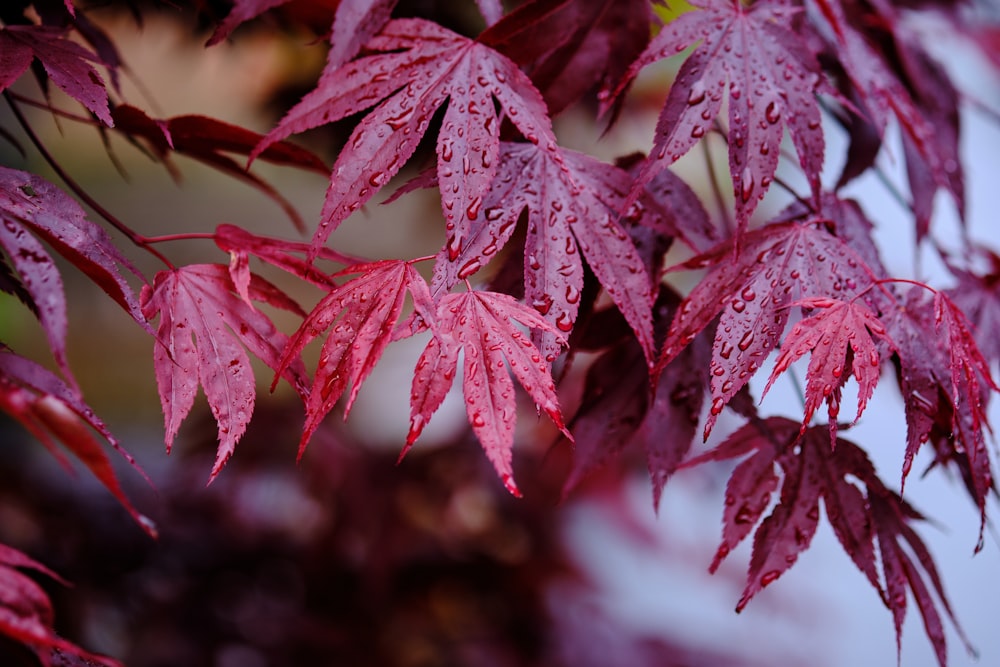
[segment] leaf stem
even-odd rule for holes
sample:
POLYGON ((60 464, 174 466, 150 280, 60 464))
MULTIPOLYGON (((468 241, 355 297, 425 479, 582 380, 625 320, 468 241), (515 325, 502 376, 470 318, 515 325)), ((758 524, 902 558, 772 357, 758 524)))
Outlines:
POLYGON ((135 245, 154 255, 171 269, 176 268, 174 264, 165 256, 150 245, 149 239, 136 232, 104 208, 79 185, 58 162, 50 152, 35 132, 19 107, 17 102, 7 90, 2 93, 18 122, 45 161, 74 193, 112 226, 124 235, 135 245))
MULTIPOLYGON (((702 140, 701 142, 706 168, 714 198, 726 237, 732 237, 735 233, 735 225, 729 213, 729 208, 726 204, 712 158, 707 140, 702 140)), ((716 119, 714 128, 724 140, 727 138, 720 122, 716 119)))

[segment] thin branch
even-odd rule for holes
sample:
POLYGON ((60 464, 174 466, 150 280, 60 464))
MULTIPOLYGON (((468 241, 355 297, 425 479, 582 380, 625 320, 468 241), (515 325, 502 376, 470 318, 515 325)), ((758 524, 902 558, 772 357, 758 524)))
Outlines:
POLYGON ((136 232, 102 206, 81 187, 55 159, 35 132, 15 101, 8 91, 4 91, 4 96, 14 115, 24 131, 44 159, 55 172, 73 192, 77 196, 116 229, 128 238, 133 244, 144 249, 154 255, 170 268, 175 269, 174 265, 167 257, 151 246, 147 238, 136 232))

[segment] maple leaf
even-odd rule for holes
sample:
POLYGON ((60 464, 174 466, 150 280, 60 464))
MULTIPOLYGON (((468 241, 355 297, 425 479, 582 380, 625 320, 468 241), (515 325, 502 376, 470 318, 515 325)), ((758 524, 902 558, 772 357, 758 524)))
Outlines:
POLYGON ((27 70, 34 58, 38 58, 50 80, 71 97, 79 102, 108 126, 113 126, 113 120, 109 111, 107 91, 100 76, 91 63, 101 61, 99 57, 82 46, 65 38, 65 28, 31 25, 8 25, 0 29, 0 92, 5 90, 27 70))
MULTIPOLYGON (((160 316, 154 355, 157 384, 165 419, 165 442, 169 452, 180 425, 192 407, 199 384, 203 387, 218 428, 219 448, 210 478, 214 479, 233 452, 253 413, 256 394, 254 376, 244 346, 283 377, 304 397, 306 390, 305 374, 301 361, 281 357, 288 338, 276 329, 268 317, 239 297, 225 265, 188 265, 156 274, 152 287, 144 286, 140 296, 143 311, 149 319, 160 316)), ((298 305, 270 283, 254 274, 248 284, 248 294, 252 299, 305 316, 298 305)))
MULTIPOLYGON (((188 156, 228 175, 251 184, 277 203, 301 232, 306 228, 294 206, 271 185, 249 172, 226 153, 248 155, 263 136, 249 130, 205 116, 187 115, 164 119, 153 119, 140 109, 127 105, 118 105, 112 112, 115 123, 115 129, 132 138, 142 137, 154 153, 167 167, 177 181, 181 174, 167 160, 171 152, 188 156)), ((310 151, 286 142, 281 142, 271 146, 259 155, 260 159, 276 164, 297 167, 323 174, 327 173, 327 166, 310 151)))
POLYGON ((821 400, 826 400, 828 407, 828 420, 832 444, 836 439, 841 390, 852 373, 859 384, 856 424, 873 393, 880 374, 882 357, 872 337, 883 340, 892 351, 897 351, 882 322, 872 310, 856 300, 842 301, 826 298, 809 298, 795 303, 801 307, 818 310, 814 314, 799 321, 785 339, 771 375, 762 395, 766 394, 777 377, 806 353, 812 353, 807 372, 807 381, 802 431, 804 432, 821 400))
POLYGON ((733 240, 726 241, 715 248, 676 267, 690 269, 711 267, 709 273, 699 282, 682 303, 668 333, 655 371, 660 373, 714 318, 719 317, 709 369, 712 401, 705 429, 706 439, 723 408, 759 369, 782 335, 794 301, 810 298, 849 299, 868 289, 875 279, 873 272, 853 249, 827 231, 825 225, 814 219, 808 223, 791 222, 771 224, 746 233, 740 242, 740 253, 733 259, 733 240))
POLYGON ((938 463, 953 463, 957 465, 985 521, 985 499, 994 485, 984 433, 988 426, 986 415, 986 389, 996 389, 985 360, 976 347, 967 322, 955 306, 940 291, 928 300, 926 288, 912 287, 900 299, 898 308, 887 311, 883 321, 899 349, 899 387, 904 400, 907 425, 907 443, 902 469, 902 483, 910 472, 913 460, 921 445, 934 437, 938 463))
POLYGON ((650 158, 640 172, 630 200, 634 200, 642 186, 657 173, 681 157, 706 134, 721 109, 723 93, 728 82, 729 165, 735 199, 738 229, 741 233, 772 182, 778 162, 784 126, 789 131, 805 175, 815 196, 819 195, 824 146, 820 115, 814 94, 825 89, 818 64, 797 33, 795 22, 802 13, 788 2, 756 2, 749 6, 729 0, 707 0, 692 3, 696 8, 671 20, 652 40, 641 56, 632 64, 615 94, 615 98, 640 70, 651 63, 676 54, 700 42, 682 64, 660 114, 650 158))
MULTIPOLYGON (((933 206, 933 197, 938 188, 944 188, 952 194, 962 217, 964 217, 964 179, 958 158, 958 96, 943 69, 926 55, 913 36, 908 34, 895 10, 888 3, 873 3, 878 10, 873 17, 853 1, 846 6, 838 0, 812 0, 832 35, 831 47, 853 86, 853 97, 858 100, 871 120, 878 138, 882 138, 891 115, 895 116, 901 128, 919 240, 927 233, 933 206), (848 15, 858 17, 862 25, 877 25, 887 30, 886 37, 890 44, 885 55, 872 47, 871 40, 848 19, 848 15), (898 72, 889 62, 901 63, 902 71, 898 72)), ((868 165, 848 165, 856 172, 868 165)))
MULTIPOLYGON (((250 302, 248 289, 251 278, 249 267, 249 258, 251 254, 265 262, 281 269, 303 280, 325 289, 333 287, 335 283, 328 274, 318 269, 310 262, 296 255, 308 255, 310 251, 309 244, 289 241, 279 238, 254 235, 235 225, 221 224, 216 229, 214 237, 217 245, 221 250, 230 254, 230 275, 238 293, 245 301, 250 302)), ((317 258, 349 265, 364 263, 360 259, 325 248, 322 248, 317 258)))
POLYGON ((723 538, 709 569, 713 572, 736 546, 749 535, 770 505, 774 491, 781 487, 780 500, 756 531, 746 586, 736 609, 740 612, 756 593, 776 580, 796 562, 799 555, 808 548, 819 522, 819 500, 823 501, 827 517, 844 549, 876 589, 881 592, 874 554, 872 526, 863 494, 846 476, 853 475, 864 479, 875 473, 865 453, 851 442, 839 438, 831 450, 829 436, 822 427, 810 427, 803 433, 798 423, 782 417, 772 417, 764 420, 753 420, 733 433, 715 448, 683 463, 685 468, 709 461, 718 461, 751 455, 735 467, 727 486, 723 522, 723 538), (779 466, 784 476, 780 481, 774 466, 779 466))
POLYGON ((141 278, 140 272, 117 249, 106 232, 89 220, 80 205, 60 189, 38 176, 0 166, 0 246, 9 256, 9 265, 18 272, 17 291, 23 297, 27 297, 46 334, 55 360, 66 377, 73 382, 66 355, 66 336, 67 324, 66 303, 61 276, 52 258, 31 232, 38 235, 96 283, 142 326, 151 332, 132 289, 119 272, 119 264, 141 278))
POLYGON ((1000 255, 984 247, 975 246, 970 249, 974 257, 982 262, 984 266, 981 273, 962 269, 949 262, 949 269, 958 282, 957 287, 945 291, 954 304, 959 307, 971 324, 977 345, 988 365, 1000 360, 1000 339, 992 333, 1000 330, 1000 255))
POLYGON ((824 427, 809 427, 803 434, 798 423, 781 416, 748 422, 713 449, 685 462, 684 467, 748 456, 736 466, 727 485, 723 521, 723 538, 710 567, 713 573, 732 550, 756 527, 746 586, 736 609, 740 612, 757 592, 774 582, 797 561, 798 556, 808 548, 818 526, 821 500, 828 520, 844 550, 876 590, 895 618, 898 642, 906 606, 906 587, 912 590, 924 617, 928 634, 943 666, 944 662, 944 637, 935 605, 920 574, 920 568, 928 575, 945 611, 954 619, 930 553, 909 522, 923 517, 882 484, 865 452, 854 443, 838 437, 833 449, 824 427), (780 498, 767 517, 760 521, 780 485, 780 498), (900 537, 919 562, 919 570, 899 543, 900 537), (875 559, 876 541, 881 558, 875 559), (776 467, 783 473, 779 480, 776 467))
POLYGON ((596 87, 606 93, 622 78, 629 66, 642 52, 650 38, 650 26, 654 18, 648 0, 534 0, 522 4, 478 37, 481 42, 496 49, 527 69, 529 75, 546 100, 550 115, 555 116, 596 87))
MULTIPOLYGON (((576 321, 583 282, 582 253, 587 263, 634 331, 648 359, 654 356, 650 308, 652 297, 650 279, 635 246, 616 218, 631 182, 625 171, 569 149, 555 154, 531 143, 503 143, 496 183, 482 200, 482 214, 465 216, 449 228, 445 247, 438 253, 431 290, 437 295, 483 267, 509 239, 522 212, 526 207, 528 227, 524 251, 525 300, 561 332, 568 333, 576 321)), ((633 220, 645 218, 648 226, 669 226, 669 221, 649 221, 660 209, 643 198, 630 214, 633 220)), ((535 335, 536 343, 550 362, 561 350, 554 334, 543 331, 535 335)))
POLYGON ((437 109, 448 101, 436 147, 438 159, 437 173, 447 225, 454 227, 463 217, 476 218, 497 170, 500 122, 494 101, 526 138, 553 153, 557 150, 544 102, 525 74, 511 61, 490 48, 422 19, 390 20, 379 34, 366 44, 366 55, 341 67, 329 63, 315 90, 306 95, 265 138, 251 155, 251 160, 276 141, 285 137, 378 106, 357 125, 334 165, 319 225, 312 241, 318 248, 340 223, 374 196, 402 167, 415 150, 437 109))
POLYGON ((415 442, 451 387, 460 351, 463 355, 463 391, 468 419, 485 452, 507 489, 516 496, 521 495, 513 479, 512 460, 513 431, 516 420, 516 406, 513 383, 507 370, 507 365, 535 403, 571 441, 572 437, 565 428, 549 367, 534 344, 513 323, 518 322, 531 328, 547 330, 557 337, 562 334, 536 311, 506 294, 484 291, 470 291, 445 295, 437 304, 434 333, 417 362, 411 392, 411 424, 401 458, 415 442))
POLYGON ((63 579, 46 567, 17 550, 0 543, 0 633, 31 648, 43 667, 50 667, 52 651, 60 650, 70 655, 79 657, 98 667, 122 667, 121 663, 113 659, 88 653, 74 644, 59 637, 53 628, 54 614, 49 596, 36 582, 19 570, 28 569, 44 574, 63 584, 68 585, 63 579))
POLYGON ((434 308, 426 283, 409 261, 384 260, 376 262, 351 266, 335 274, 333 278, 356 273, 361 275, 339 286, 335 286, 322 298, 288 342, 280 361, 275 370, 279 373, 298 356, 307 344, 332 326, 332 330, 324 342, 312 386, 306 404, 306 419, 299 450, 300 457, 322 419, 330 412, 350 385, 351 389, 344 413, 346 419, 361 386, 392 339, 392 333, 402 310, 406 293, 410 293, 417 312, 426 321, 432 321, 434 308))
POLYGON ((156 530, 151 521, 136 510, 123 492, 111 464, 100 445, 91 433, 91 429, 99 434, 134 467, 145 476, 135 461, 123 448, 104 423, 83 400, 77 391, 73 390, 55 374, 32 361, 15 354, 0 342, 0 408, 19 422, 46 447, 63 466, 71 468, 55 442, 60 442, 81 461, 148 534, 155 536, 156 530))
MULTIPOLYGON (((705 380, 697 371, 706 366, 710 353, 710 330, 706 329, 658 378, 651 398, 648 364, 641 348, 633 337, 624 337, 606 349, 588 368, 580 406, 570 424, 575 440, 572 469, 564 485, 564 496, 591 471, 604 466, 627 448, 638 447, 644 452, 652 484, 654 507, 658 508, 663 486, 687 455, 697 430, 705 392, 705 380)), ((681 298, 667 286, 663 286, 655 308, 658 330, 662 335, 681 298)), ((607 323, 592 321, 591 325, 606 329, 607 323)))
POLYGON ((944 590, 942 582, 929 550, 908 522, 915 520, 922 520, 923 516, 907 504, 902 498, 887 489, 874 479, 865 479, 868 486, 868 501, 878 543, 882 570, 884 574, 886 601, 893 615, 897 641, 897 651, 901 651, 901 634, 907 606, 907 587, 911 591, 923 620, 926 632, 941 667, 947 666, 947 649, 943 624, 934 599, 935 594, 970 654, 975 652, 956 619, 944 590), (915 562, 910 554, 917 556, 915 562))

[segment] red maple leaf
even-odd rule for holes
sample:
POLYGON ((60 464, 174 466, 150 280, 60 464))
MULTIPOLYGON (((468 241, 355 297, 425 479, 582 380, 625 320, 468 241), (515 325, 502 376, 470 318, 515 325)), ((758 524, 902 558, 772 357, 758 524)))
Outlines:
MULTIPOLYGON (((305 373, 301 361, 281 358, 287 339, 265 315, 240 298, 225 265, 190 265, 156 274, 152 287, 144 286, 140 295, 143 311, 149 319, 160 316, 154 355, 156 379, 165 419, 165 443, 169 451, 181 423, 190 411, 200 383, 218 426, 219 449, 210 479, 214 479, 233 452, 253 413, 256 393, 254 376, 244 345, 271 368, 279 371, 302 396, 306 393, 305 373)), ((305 316, 298 305, 274 286, 257 276, 252 276, 247 290, 250 298, 305 316)))
POLYGON ((930 553, 909 522, 924 518, 882 484, 865 452, 854 443, 838 437, 833 449, 824 427, 810 427, 802 434, 799 423, 778 416, 764 420, 756 419, 736 431, 717 447, 686 462, 683 467, 747 456, 734 470, 727 485, 723 521, 723 538, 709 570, 714 572, 725 557, 756 528, 745 590, 736 608, 740 612, 757 592, 774 582, 797 561, 798 556, 808 548, 819 523, 821 500, 828 520, 844 550, 877 591, 895 618, 898 639, 907 602, 906 587, 911 589, 924 616, 926 629, 943 666, 945 657, 944 638, 939 617, 920 570, 930 579, 943 608, 954 619, 930 553), (780 485, 780 498, 767 517, 760 521, 780 485), (911 561, 907 550, 917 556, 919 566, 911 561), (876 560, 876 542, 881 556, 876 560), (899 542, 900 537, 906 544, 905 550, 899 542))
MULTIPOLYGON (((911 188, 918 240, 925 236, 930 222, 934 195, 939 187, 952 193, 960 214, 964 214, 964 179, 958 152, 958 95, 943 69, 925 53, 892 6, 884 2, 873 3, 874 16, 858 3, 850 2, 846 8, 841 0, 812 0, 829 30, 832 51, 843 67, 852 87, 850 96, 860 102, 871 121, 878 140, 883 137, 891 115, 896 117, 902 131, 908 177, 911 188), (875 39, 859 26, 878 26, 887 44, 882 53, 873 46, 875 39)), ((856 174, 867 167, 875 152, 868 150, 861 164, 846 166, 856 174)))
POLYGON ((947 666, 947 646, 942 620, 937 605, 942 606, 971 656, 976 652, 955 618, 931 554, 909 522, 925 518, 896 494, 883 486, 875 479, 867 479, 869 508, 877 540, 885 587, 885 599, 893 615, 897 641, 897 651, 901 651, 901 635, 908 603, 907 588, 911 591, 923 620, 924 627, 941 667, 947 666))
POLYGON ((815 94, 824 88, 818 64, 797 33, 796 25, 802 10, 780 0, 755 2, 750 6, 730 0, 706 0, 692 3, 696 8, 673 19, 654 37, 642 55, 631 66, 616 93, 620 93, 644 66, 698 44, 681 66, 661 112, 650 157, 638 176, 631 200, 654 175, 684 155, 710 130, 721 108, 723 95, 728 82, 729 165, 734 190, 738 228, 741 233, 772 181, 778 162, 783 131, 787 127, 814 195, 818 196, 825 144, 815 94))
POLYGON ((53 651, 60 650, 71 656, 77 656, 98 667, 122 667, 121 663, 113 659, 92 654, 59 637, 53 628, 54 616, 51 602, 46 592, 33 580, 19 570, 28 569, 44 574, 63 584, 69 585, 63 579, 46 567, 17 550, 0 543, 0 633, 31 648, 35 653, 42 667, 51 667, 53 651))
MULTIPOLYGON (((625 171, 575 151, 552 152, 530 143, 503 143, 500 155, 500 166, 494 186, 482 200, 482 214, 463 216, 449 229, 445 246, 438 255, 431 289, 438 294, 486 265, 509 239, 523 210, 527 209, 528 230, 524 250, 525 300, 562 333, 570 333, 577 318, 583 281, 581 254, 636 334, 648 359, 653 357, 650 305, 652 300, 651 282, 635 246, 617 219, 631 181, 625 171)), ((549 362, 561 351, 554 334, 543 332, 535 335, 537 344, 549 362)), ((630 214, 634 219, 653 218, 659 209, 642 199, 630 214)), ((668 226, 670 221, 645 220, 651 226, 668 226)))
POLYGON ((151 521, 136 510, 123 492, 113 468, 99 442, 94 437, 91 431, 96 431, 134 467, 145 476, 133 458, 123 448, 104 423, 83 400, 77 391, 72 389, 55 374, 32 361, 10 352, 0 342, 0 408, 20 423, 46 447, 65 468, 71 469, 56 442, 60 443, 83 463, 147 533, 155 536, 156 530, 151 521))
MULTIPOLYGON (((328 290, 335 285, 333 278, 302 257, 309 255, 310 249, 309 244, 289 241, 279 238, 254 235, 235 225, 221 224, 216 228, 215 235, 216 245, 222 250, 230 254, 230 274, 239 295, 246 301, 250 301, 248 290, 251 278, 249 267, 249 258, 251 254, 265 262, 281 269, 305 281, 328 290)), ((361 264, 362 260, 352 256, 339 253, 327 248, 322 248, 317 258, 348 265, 361 264)))
POLYGON ((361 207, 399 171, 416 149, 437 109, 448 101, 437 143, 437 173, 445 216, 451 229, 464 217, 476 219, 497 169, 500 124, 495 101, 527 139, 554 153, 557 149, 543 100, 524 73, 511 61, 490 48, 423 19, 391 19, 379 34, 366 43, 366 55, 343 66, 328 65, 316 88, 293 107, 250 156, 252 160, 272 144, 290 135, 378 106, 357 125, 335 163, 314 243, 322 246, 329 234, 346 218, 361 207))
POLYGON ((808 298, 794 304, 806 308, 819 310, 795 324, 785 339, 771 375, 762 395, 766 394, 777 377, 808 352, 811 356, 806 376, 807 382, 802 429, 803 433, 820 401, 825 400, 828 406, 828 422, 833 442, 836 438, 841 391, 852 372, 859 385, 856 422, 860 417, 877 384, 881 369, 882 357, 873 337, 884 341, 892 351, 896 351, 896 346, 889 337, 883 324, 875 313, 857 300, 843 301, 826 298, 808 298))
MULTIPOLYGON (((633 337, 622 337, 604 350, 588 368, 579 408, 569 425, 574 435, 573 467, 564 484, 564 496, 592 471, 605 466, 627 448, 638 447, 644 452, 652 484, 654 507, 658 507, 663 487, 687 454, 695 438, 705 394, 705 379, 697 370, 707 365, 710 354, 709 328, 658 377, 652 398, 650 394, 649 368, 642 350, 633 337)), ((662 334, 680 301, 680 296, 664 285, 655 307, 657 330, 662 334)), ((604 310, 589 321, 590 329, 598 329, 600 333, 610 329, 604 310)))
POLYGON ((113 122, 109 109, 107 91, 101 77, 91 63, 102 61, 99 57, 82 46, 66 38, 66 29, 48 26, 30 25, 8 25, 0 29, 0 91, 5 90, 27 70, 34 58, 38 58, 50 80, 71 97, 79 102, 108 126, 112 126, 113 122))
POLYGON ((419 436, 423 428, 440 405, 452 384, 460 351, 463 355, 463 391, 468 419, 485 452, 508 490, 515 495, 520 495, 514 482, 511 462, 516 409, 514 387, 507 370, 508 366, 528 394, 566 436, 573 439, 564 426, 554 385, 548 365, 532 342, 514 323, 549 331, 557 337, 562 334, 535 311, 506 294, 482 291, 470 291, 445 295, 438 303, 432 337, 417 362, 411 392, 411 424, 402 457, 419 436))
POLYGON ((988 364, 976 347, 969 325, 957 308, 943 293, 937 292, 932 299, 927 297, 928 291, 921 287, 912 287, 901 297, 899 307, 887 312, 883 322, 899 349, 899 383, 904 402, 907 425, 907 445, 902 468, 902 477, 904 484, 916 454, 924 443, 933 439, 937 455, 936 463, 956 464, 985 521, 985 499, 994 485, 984 431, 989 428, 985 410, 989 391, 997 388, 989 373, 988 364))
POLYGON ((712 402, 705 428, 706 438, 723 408, 759 369, 782 335, 794 301, 809 298, 830 298, 849 299, 868 289, 875 279, 872 271, 852 248, 828 232, 823 224, 814 220, 810 223, 777 223, 744 234, 739 255, 734 260, 732 239, 686 262, 677 268, 712 268, 682 303, 668 333, 657 367, 659 373, 707 326, 718 316, 712 359, 709 367, 712 402))
POLYGON ((323 344, 312 387, 306 403, 306 419, 299 451, 300 456, 323 418, 330 412, 350 385, 351 389, 345 409, 345 419, 349 412, 361 385, 371 372, 389 343, 402 310, 407 292, 411 295, 418 315, 426 322, 433 321, 434 306, 426 283, 409 261, 384 260, 377 262, 350 266, 332 277, 354 274, 362 275, 330 290, 320 301, 291 338, 275 370, 279 373, 295 360, 306 345, 329 328, 333 327, 323 344))
POLYGON ((0 166, 0 246, 9 256, 9 264, 18 274, 12 287, 22 298, 26 297, 44 329, 57 364, 70 382, 74 382, 66 357, 66 336, 67 324, 66 303, 61 276, 51 256, 32 234, 38 235, 96 283, 142 326, 150 331, 133 290, 119 272, 119 264, 141 278, 140 273, 121 253, 104 230, 90 221, 78 203, 61 190, 38 176, 0 166))
MULTIPOLYGON (((116 129, 131 138, 141 138, 170 171, 175 180, 180 180, 180 173, 168 160, 170 153, 176 153, 193 158, 223 173, 251 184, 279 205, 300 231, 305 231, 305 226, 293 205, 270 184, 248 171, 228 154, 248 155, 263 136, 249 130, 205 116, 187 115, 163 119, 153 119, 140 109, 127 105, 118 105, 112 112, 116 129)), ((271 146, 259 155, 260 159, 279 165, 294 166, 324 174, 328 173, 326 165, 310 151, 286 142, 281 142, 271 146)))
POLYGON ((534 0, 522 4, 478 37, 481 42, 496 49, 525 68, 537 88, 542 92, 551 115, 555 116, 589 92, 599 88, 606 94, 623 76, 634 59, 640 55, 651 37, 649 27, 654 19, 648 0, 534 0))
POLYGON ((995 335, 995 331, 1000 331, 1000 255, 985 247, 975 246, 970 249, 974 259, 982 263, 981 269, 976 271, 963 269, 949 262, 949 269, 958 281, 958 286, 945 292, 962 311, 972 325, 975 339, 979 349, 988 363, 992 364, 1000 359, 1000 338, 995 335))

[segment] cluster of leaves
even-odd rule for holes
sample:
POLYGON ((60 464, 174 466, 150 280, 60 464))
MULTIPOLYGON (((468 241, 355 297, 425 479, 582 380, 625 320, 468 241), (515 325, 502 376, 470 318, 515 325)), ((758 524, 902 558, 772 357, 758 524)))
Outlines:
MULTIPOLYGON (((748 585, 737 609, 794 563, 817 529, 819 498, 840 541, 891 611, 899 631, 911 591, 942 665, 947 653, 937 602, 951 615, 933 561, 912 526, 922 516, 877 478, 861 448, 838 435, 841 395, 851 376, 857 381, 859 418, 886 366, 893 369, 906 406, 902 481, 922 445, 931 443, 935 464, 957 469, 985 524, 987 496, 995 489, 986 442, 988 396, 998 388, 989 371, 1000 351, 986 335, 997 320, 997 256, 971 244, 950 265, 960 285, 953 293, 887 275, 861 205, 840 195, 842 187, 874 166, 891 119, 900 127, 916 238, 934 247, 934 195, 943 190, 965 214, 964 177, 958 155, 958 94, 907 19, 930 11, 957 31, 977 36, 964 3, 875 0, 699 0, 677 12, 643 0, 527 0, 506 14, 498 0, 477 0, 486 28, 474 39, 426 18, 411 18, 394 0, 341 0, 331 18, 328 61, 315 87, 264 137, 200 115, 158 120, 120 100, 121 59, 110 39, 71 0, 6 3, 0 17, 0 86, 24 132, 72 190, 136 245, 158 256, 168 267, 154 276, 143 276, 71 197, 37 176, 13 169, 0 170, 0 287, 24 301, 48 336, 59 376, 5 348, 0 353, 0 405, 56 453, 56 440, 80 457, 147 530, 153 530, 123 495, 93 431, 115 447, 119 444, 83 400, 66 358, 66 305, 59 272, 41 239, 94 281, 155 338, 154 363, 169 449, 201 386, 217 423, 219 445, 211 477, 217 476, 247 429, 256 398, 248 349, 296 389, 307 407, 300 454, 327 415, 343 401, 344 416, 389 343, 421 333, 430 336, 413 374, 410 427, 403 452, 414 444, 453 384, 460 362, 467 420, 505 486, 517 495, 511 460, 518 407, 511 371, 531 401, 577 446, 567 489, 636 440, 645 451, 657 504, 663 485, 680 467, 748 455, 730 478, 719 559, 754 530, 748 585), (89 199, 38 140, 21 110, 29 103, 52 108, 9 89, 31 68, 45 94, 51 82, 81 104, 93 118, 52 111, 124 136, 167 164, 173 153, 185 154, 256 185, 298 219, 278 192, 242 168, 231 153, 312 170, 325 169, 313 155, 284 141, 294 134, 351 117, 356 124, 336 158, 320 219, 310 243, 257 236, 227 224, 210 235, 230 263, 175 266, 158 247, 176 237, 144 238, 89 199), (372 199, 432 140, 435 164, 393 194, 434 187, 440 192, 445 242, 434 258, 352 259, 326 246, 333 230, 372 199), (682 60, 661 112, 648 156, 624 156, 614 166, 560 146, 550 119, 573 104, 590 104, 612 121, 621 114, 630 84, 645 66, 670 58, 682 60), (713 134, 727 145, 733 213, 713 223, 698 198, 668 167, 713 134), (809 353, 802 422, 758 415, 747 384, 780 349, 765 389, 809 353), (769 221, 753 216, 783 161, 798 165, 809 190, 769 221), (553 371, 566 369, 578 350, 593 352, 579 408, 566 425, 553 371), (251 255, 323 291, 310 313, 250 269, 251 255), (832 190, 823 185, 824 113, 851 139, 844 168, 832 190), (748 421, 713 450, 684 462, 704 416, 705 439, 726 407, 748 421), (283 309, 303 318, 291 337, 279 331, 256 303, 283 309), (699 269, 706 273, 684 297, 667 282, 667 272, 699 269), (695 256, 665 271, 666 254, 679 239, 695 256), (325 338, 311 379, 300 357, 304 347, 325 338), (341 271, 321 271, 316 260, 339 262, 341 271), (136 295, 122 269, 144 282, 136 295), (811 424, 825 402, 827 425, 811 424), (429 282, 416 268, 433 260, 429 282), (780 498, 759 525, 780 483, 780 498), (786 129, 795 155, 782 151, 786 129), (977 273, 977 257, 993 263, 977 273)), ((237 0, 209 41, 224 41, 239 24, 284 4, 281 0, 237 0)), ((53 640, 20 635, 44 657, 53 640)))

